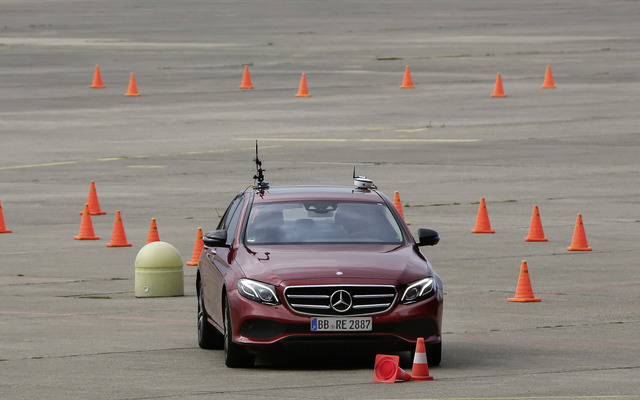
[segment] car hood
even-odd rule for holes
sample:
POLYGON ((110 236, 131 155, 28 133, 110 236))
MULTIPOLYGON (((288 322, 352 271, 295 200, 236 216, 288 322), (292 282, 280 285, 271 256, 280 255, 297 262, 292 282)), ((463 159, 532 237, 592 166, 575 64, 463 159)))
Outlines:
POLYGON ((364 245, 316 245, 306 246, 286 245, 263 247, 245 247, 239 252, 237 261, 246 277, 276 285, 318 284, 359 283, 397 284, 411 282, 434 274, 429 264, 416 247, 409 245, 400 246, 388 245, 368 244, 364 245))

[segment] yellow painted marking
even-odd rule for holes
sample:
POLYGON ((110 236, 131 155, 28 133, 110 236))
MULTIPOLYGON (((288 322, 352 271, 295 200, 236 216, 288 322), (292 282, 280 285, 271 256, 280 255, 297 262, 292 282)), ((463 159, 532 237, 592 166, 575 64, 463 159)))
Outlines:
POLYGON ((102 162, 113 161, 120 160, 123 158, 121 157, 112 157, 110 158, 101 158, 96 160, 102 162))
POLYGON ((168 166, 164 165, 129 165, 126 167, 131 168, 147 168, 151 169, 156 168, 165 168, 168 166))
MULTIPOLYGON (((271 141, 272 142, 344 142, 351 141, 348 139, 341 139, 319 138, 261 138, 259 142, 271 141)), ((252 138, 235 138, 231 140, 240 141, 256 141, 252 138)))
POLYGON ((69 165, 76 164, 79 162, 77 161, 64 161, 62 162, 56 162, 37 164, 31 164, 16 166, 0 167, 0 170, 21 169, 23 168, 42 167, 54 166, 69 165))
MULTIPOLYGON (((575 396, 524 396, 502 397, 470 397, 448 398, 431 398, 409 399, 402 399, 405 400, 546 400, 544 399, 553 400, 582 399, 621 399, 640 398, 640 394, 636 394, 632 395, 605 395, 583 396, 579 395, 575 396)), ((377 399, 380 400, 393 400, 391 399, 377 399)))
POLYGON ((425 131, 429 128, 419 128, 417 129, 401 129, 395 130, 396 132, 407 133, 411 133, 425 131))
MULTIPOLYGON (((32 168, 49 167, 90 163, 109 162, 130 159, 148 159, 160 157, 170 157, 190 155, 202 155, 220 153, 224 153, 236 151, 246 151, 256 149, 253 147, 249 148, 235 149, 224 149, 210 150, 195 152, 165 153, 167 154, 147 155, 131 156, 115 157, 80 160, 74 160, 35 164, 31 164, 19 165, 0 167, 0 171, 4 170, 25 169, 32 168)), ((151 168, 159 168, 165 166, 130 166, 128 167, 151 168)), ((261 148, 276 148, 280 146, 261 146, 261 148)))
MULTIPOLYGON (((336 138, 261 138, 258 142, 325 142, 329 143, 334 142, 334 143, 353 142, 370 142, 393 143, 466 143, 479 142, 481 139, 414 139, 392 138, 370 138, 358 139, 336 138)), ((247 140, 255 141, 255 138, 235 138, 231 140, 242 141, 249 141, 247 140)))

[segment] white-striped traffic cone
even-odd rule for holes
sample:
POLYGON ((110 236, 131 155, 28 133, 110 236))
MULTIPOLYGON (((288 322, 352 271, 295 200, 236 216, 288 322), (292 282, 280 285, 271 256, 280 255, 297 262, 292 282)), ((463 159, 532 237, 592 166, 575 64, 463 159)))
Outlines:
POLYGON ((411 376, 411 380, 433 380, 433 377, 429 375, 428 364, 426 352, 425 347, 424 338, 418 338, 416 345, 415 353, 411 376))

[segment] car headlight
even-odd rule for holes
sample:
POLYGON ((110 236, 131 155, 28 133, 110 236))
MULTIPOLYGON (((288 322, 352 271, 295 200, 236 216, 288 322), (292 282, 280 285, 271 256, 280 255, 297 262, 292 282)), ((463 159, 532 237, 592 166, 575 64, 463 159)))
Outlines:
POLYGON ((250 300, 269 305, 276 305, 280 303, 276 294, 275 286, 248 279, 239 279, 237 285, 239 293, 244 297, 250 300))
POLYGON ((402 297, 400 301, 403 304, 409 304, 431 297, 435 293, 436 289, 436 283, 434 278, 430 277, 409 284, 402 297))

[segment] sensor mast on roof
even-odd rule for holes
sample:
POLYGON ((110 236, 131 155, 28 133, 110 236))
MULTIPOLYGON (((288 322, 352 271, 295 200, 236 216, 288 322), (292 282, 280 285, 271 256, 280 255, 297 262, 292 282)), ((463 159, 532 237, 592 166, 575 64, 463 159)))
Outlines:
POLYGON ((269 186, 268 182, 264 182, 264 173, 263 175, 264 170, 262 168, 262 164, 258 156, 258 142, 256 139, 256 158, 255 156, 256 169, 257 171, 253 178, 253 179, 258 181, 257 185, 255 185, 256 188, 263 189, 268 188, 269 186))

